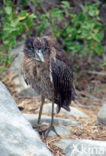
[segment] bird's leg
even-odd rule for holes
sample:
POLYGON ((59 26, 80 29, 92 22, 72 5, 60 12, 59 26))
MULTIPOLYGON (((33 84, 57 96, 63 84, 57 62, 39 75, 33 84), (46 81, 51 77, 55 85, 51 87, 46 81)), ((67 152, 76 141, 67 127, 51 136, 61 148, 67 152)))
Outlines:
POLYGON ((37 126, 34 128, 37 128, 39 131, 40 126, 40 122, 42 113, 43 107, 45 100, 45 99, 42 95, 41 97, 41 104, 38 117, 37 126))
POLYGON ((40 122, 42 113, 43 107, 45 100, 45 99, 42 95, 41 98, 41 104, 39 114, 37 124, 40 125, 40 122))
POLYGON ((44 131, 44 138, 45 140, 48 135, 50 131, 52 131, 58 136, 59 136, 56 131, 54 127, 54 102, 52 102, 52 109, 51 118, 51 122, 50 127, 45 130, 44 131))

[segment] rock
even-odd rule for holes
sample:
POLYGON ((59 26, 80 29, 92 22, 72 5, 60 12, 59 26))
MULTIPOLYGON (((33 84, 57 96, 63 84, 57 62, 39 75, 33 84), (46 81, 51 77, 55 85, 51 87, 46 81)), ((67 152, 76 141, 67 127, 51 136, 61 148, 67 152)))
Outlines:
POLYGON ((106 156, 106 143, 105 141, 101 141, 87 140, 76 140, 64 139, 66 140, 62 140, 55 144, 62 149, 63 149, 63 151, 66 155, 67 156, 87 156, 85 155, 90 156, 106 156))
MULTIPOLYGON (((63 137, 64 136, 70 136, 71 135, 72 136, 71 132, 67 126, 55 126, 55 129, 58 134, 63 137)), ((50 131, 49 136, 55 136, 56 134, 54 132, 50 131)))
POLYGON ((12 77, 12 82, 13 80, 15 87, 16 85, 15 89, 18 93, 24 89, 29 88, 28 84, 27 86, 25 82, 21 71, 22 71, 22 62, 24 58, 24 55, 22 51, 23 51, 23 49, 24 45, 22 43, 20 44, 13 49, 10 53, 11 57, 12 55, 13 61, 9 69, 9 75, 13 76, 12 77))
POLYGON ((103 105, 100 110, 98 114, 98 118, 99 122, 105 125, 106 125, 106 104, 103 104, 103 105))
POLYGON ((21 70, 21 64, 23 60, 24 56, 23 51, 22 53, 24 46, 23 44, 20 44, 13 49, 12 50, 10 53, 11 57, 13 58, 13 62, 9 70, 9 71, 12 75, 14 72, 14 75, 17 75, 21 70))
MULTIPOLYGON (((54 124, 65 125, 71 125, 69 124, 74 125, 80 125, 80 123, 71 119, 70 121, 70 119, 66 119, 58 117, 54 117, 54 124)), ((38 115, 30 114, 24 114, 25 118, 30 122, 33 127, 37 124, 38 115)), ((46 124, 50 124, 51 118, 50 116, 42 115, 41 119, 41 123, 46 124)))
MULTIPOLYGON (((22 91, 30 88, 30 87, 28 84, 27 86, 24 80, 23 75, 19 73, 16 74, 18 75, 14 75, 12 81, 14 84, 15 88, 14 88, 16 92, 20 94, 21 91, 22 93, 22 91)), ((32 92, 31 94, 33 94, 32 92)))
POLYGON ((29 122, 26 120, 18 109, 15 102, 12 98, 10 94, 4 85, 0 81, 0 156, 36 156, 34 155, 41 156, 51 156, 51 154, 50 152, 45 145, 41 140, 37 132, 33 130, 29 122))
POLYGON ((28 87, 30 88, 24 89, 23 90, 19 92, 19 96, 32 97, 39 95, 34 91, 32 87, 28 87))
MULTIPOLYGON (((71 106, 70 107, 71 111, 69 112, 62 108, 60 112, 58 113, 61 114, 62 114, 66 116, 70 116, 81 117, 85 117, 83 118, 88 117, 88 115, 75 108, 71 106)), ((51 113, 52 104, 51 103, 49 104, 45 104, 43 108, 43 113, 51 113)), ((55 114, 56 112, 56 107, 57 107, 55 104, 55 114)), ((39 109, 38 110, 39 112, 39 109)))

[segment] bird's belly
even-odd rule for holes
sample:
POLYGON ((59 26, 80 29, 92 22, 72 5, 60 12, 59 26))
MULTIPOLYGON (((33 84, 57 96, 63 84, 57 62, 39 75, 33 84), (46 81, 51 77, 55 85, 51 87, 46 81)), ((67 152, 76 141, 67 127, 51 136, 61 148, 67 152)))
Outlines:
POLYGON ((40 95, 44 96, 46 98, 51 99, 49 100, 53 99, 54 95, 54 85, 51 80, 50 75, 49 65, 48 63, 43 65, 39 62, 36 62, 36 64, 33 64, 29 62, 27 63, 26 64, 25 69, 24 69, 27 81, 28 81, 28 85, 29 83, 35 91, 40 95))
POLYGON ((34 88, 35 91, 40 95, 44 96, 46 98, 51 100, 52 98, 53 100, 54 94, 54 87, 50 80, 50 78, 46 76, 44 77, 43 73, 42 75, 41 73, 40 77, 38 77, 32 81, 34 82, 32 84, 31 82, 32 88, 34 88))

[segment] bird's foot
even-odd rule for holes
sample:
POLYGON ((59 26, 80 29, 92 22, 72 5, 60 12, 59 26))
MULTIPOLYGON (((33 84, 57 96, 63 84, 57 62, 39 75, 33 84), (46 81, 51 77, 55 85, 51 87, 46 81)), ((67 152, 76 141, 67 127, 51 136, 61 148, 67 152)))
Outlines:
POLYGON ((44 134, 44 138, 45 140, 50 132, 51 131, 53 131, 59 138, 60 136, 56 131, 53 125, 50 126, 50 127, 44 130, 39 131, 39 133, 43 133, 44 134))

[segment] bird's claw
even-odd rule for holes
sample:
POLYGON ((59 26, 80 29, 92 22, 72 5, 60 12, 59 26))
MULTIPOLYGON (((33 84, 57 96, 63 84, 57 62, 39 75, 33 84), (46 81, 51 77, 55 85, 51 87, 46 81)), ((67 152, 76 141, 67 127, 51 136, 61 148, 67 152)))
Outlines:
POLYGON ((50 127, 44 130, 39 131, 39 133, 43 133, 44 137, 45 140, 50 132, 51 131, 53 131, 59 138, 60 136, 56 131, 53 125, 50 126, 50 127))

